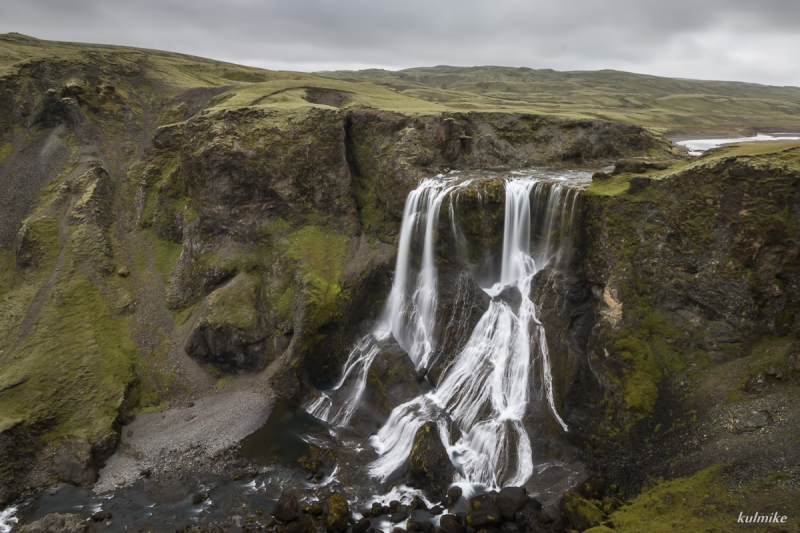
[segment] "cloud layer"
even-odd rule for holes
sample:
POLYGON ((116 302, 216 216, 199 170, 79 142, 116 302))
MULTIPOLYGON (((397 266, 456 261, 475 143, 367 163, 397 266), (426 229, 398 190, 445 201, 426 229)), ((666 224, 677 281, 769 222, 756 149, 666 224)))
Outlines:
POLYGON ((800 48, 800 3, 795 0, 678 0, 654 2, 638 0, 456 0, 408 0, 385 2, 370 0, 227 0, 140 0, 136 2, 117 0, 7 0, 0 5, 0 32, 16 31, 44 39, 106 43, 162 49, 274 69, 310 71, 377 67, 395 69, 443 64, 458 65, 501 65, 564 70, 591 70, 608 68, 675 77, 749 81, 768 84, 800 86, 797 52, 800 48))

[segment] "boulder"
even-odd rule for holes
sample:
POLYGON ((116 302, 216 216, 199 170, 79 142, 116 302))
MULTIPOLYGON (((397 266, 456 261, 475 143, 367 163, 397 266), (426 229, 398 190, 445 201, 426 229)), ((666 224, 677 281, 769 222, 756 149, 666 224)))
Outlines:
POLYGON ((525 487, 504 487, 495 498, 495 502, 505 520, 513 520, 517 512, 523 508, 529 499, 525 487))
POLYGON ((352 526, 352 533, 366 533, 371 526, 371 522, 367 516, 363 517, 352 526))
POLYGON ((414 442, 407 466, 407 472, 415 486, 420 488, 436 499, 441 498, 452 481, 456 471, 450 460, 446 450, 439 437, 436 426, 433 422, 428 422, 418 429, 415 435, 414 442))
POLYGON ((350 516, 349 505, 343 494, 335 493, 327 498, 323 517, 324 527, 328 533, 340 533, 346 530, 348 526, 350 516))
POLYGON ((598 526, 602 523, 605 518, 604 513, 590 500, 586 498, 580 493, 576 491, 567 491, 562 498, 561 503, 561 507, 564 514, 570 522, 575 530, 581 531, 598 526))
POLYGON ((315 533, 315 527, 313 522, 311 518, 307 517, 303 517, 298 520, 296 520, 287 524, 284 530, 284 533, 315 533))
POLYGON ((446 514, 441 516, 440 521, 440 528, 443 533, 464 533, 464 529, 459 522, 456 516, 451 514, 446 514))
POLYGON ((284 492, 282 492, 274 509, 272 515, 278 520, 285 523, 293 521, 297 519, 299 511, 299 507, 297 499, 295 495, 284 492))
POLYGON ((87 533, 96 531, 94 525, 77 514, 60 514, 54 513, 47 515, 41 519, 28 525, 21 526, 18 530, 22 533, 87 533))
POLYGON ((612 177, 611 175, 603 171, 595 171, 592 176, 592 180, 593 182, 598 181, 606 181, 611 179, 612 177))
POLYGON ((631 178, 627 191, 625 191, 629 194, 634 194, 649 187, 652 183, 652 178, 644 176, 638 176, 631 178))
POLYGON ((502 523, 502 516, 500 510, 497 506, 493 497, 489 494, 475 496, 468 501, 468 510, 466 518, 467 524, 471 527, 476 530, 487 528, 496 528, 502 523))

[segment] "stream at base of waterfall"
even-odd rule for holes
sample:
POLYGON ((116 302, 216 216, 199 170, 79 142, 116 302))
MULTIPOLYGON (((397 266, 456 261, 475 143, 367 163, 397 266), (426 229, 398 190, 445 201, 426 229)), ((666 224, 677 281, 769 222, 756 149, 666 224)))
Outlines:
MULTIPOLYGON (((448 362, 435 386, 429 384, 419 395, 395 407, 383 425, 368 440, 369 446, 355 446, 371 478, 389 488, 402 472, 411 452, 418 429, 432 422, 455 470, 451 484, 460 486, 466 494, 533 483, 536 491, 536 477, 562 491, 580 469, 558 460, 535 462, 530 437, 538 430, 525 422, 531 409, 546 411, 564 434, 570 430, 556 408, 550 359, 544 326, 540 322, 531 290, 535 276, 545 267, 556 269, 570 259, 574 224, 581 188, 591 181, 583 172, 531 172, 496 175, 451 174, 422 180, 409 195, 404 208, 394 280, 385 309, 372 331, 356 342, 344 366, 340 380, 307 404, 306 412, 327 423, 342 442, 356 442, 351 422, 358 414, 371 366, 387 342, 399 344, 420 376, 425 375, 436 359, 440 333, 437 329, 438 297, 437 243, 447 231, 459 239, 460 196, 471 189, 480 197, 485 184, 502 180, 505 196, 502 252, 492 259, 500 268, 486 269, 484 264, 473 265, 471 275, 481 280, 480 287, 492 299, 485 311, 448 362), (546 469, 563 471, 543 475, 546 469)), ((421 495, 416 489, 393 486, 389 497, 374 497, 373 501, 421 495)))

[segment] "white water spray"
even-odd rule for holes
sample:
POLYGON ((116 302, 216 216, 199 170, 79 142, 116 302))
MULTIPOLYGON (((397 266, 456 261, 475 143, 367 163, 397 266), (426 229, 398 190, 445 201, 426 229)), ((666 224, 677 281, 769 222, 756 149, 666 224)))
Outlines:
MULTIPOLYGON (((556 421, 567 430, 555 406, 550 363, 544 328, 538 319, 536 306, 529 296, 535 274, 545 266, 559 263, 570 246, 572 221, 578 196, 577 190, 549 180, 522 178, 507 180, 501 276, 494 284, 484 289, 493 299, 465 344, 443 373, 436 390, 396 407, 381 430, 370 439, 379 456, 370 466, 370 474, 384 481, 404 465, 410 453, 417 430, 429 420, 436 423, 440 437, 458 471, 454 483, 477 483, 492 487, 524 484, 534 472, 530 439, 523 423, 533 387, 538 397, 544 400, 556 421), (519 306, 512 306, 502 295, 506 291, 520 291, 519 306)), ((434 231, 438 228, 439 210, 444 199, 466 182, 425 180, 409 195, 405 207, 394 283, 381 324, 372 335, 362 340, 351 353, 338 388, 352 375, 358 376, 341 408, 331 417, 332 401, 326 395, 309 408, 310 413, 338 425, 345 425, 357 407, 369 366, 379 350, 376 343, 386 339, 390 331, 418 369, 427 366, 437 341, 434 328, 437 304, 434 231), (413 259, 421 250, 422 256, 418 266, 413 265, 413 259)), ((450 202, 451 227, 456 231, 456 211, 450 202)))
POLYGON ((368 371, 383 342, 393 335, 398 344, 406 351, 417 369, 427 366, 435 343, 434 327, 437 302, 436 292, 437 276, 435 264, 435 232, 437 228, 442 201, 454 190, 468 185, 470 181, 439 177, 422 180, 416 189, 409 194, 404 208, 394 281, 385 310, 375 329, 356 343, 345 364, 342 377, 328 393, 323 392, 318 399, 306 407, 308 413, 334 426, 346 426, 358 406, 365 387, 368 371), (341 407, 334 409, 333 394, 343 394, 345 398, 336 402, 341 407), (422 251, 421 263, 417 266, 412 259, 422 251))

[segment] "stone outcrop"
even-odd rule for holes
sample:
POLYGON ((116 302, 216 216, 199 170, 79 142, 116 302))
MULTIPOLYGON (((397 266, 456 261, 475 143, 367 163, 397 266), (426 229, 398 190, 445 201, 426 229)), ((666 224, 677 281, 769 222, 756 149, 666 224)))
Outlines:
POLYGON ((408 462, 407 473, 414 484, 427 492, 437 499, 443 495, 453 478, 455 470, 439 437, 436 424, 429 422, 419 428, 415 434, 413 446, 408 462))

